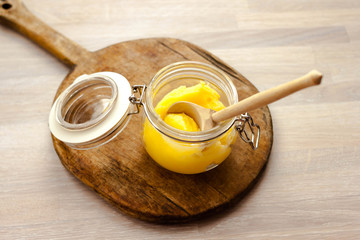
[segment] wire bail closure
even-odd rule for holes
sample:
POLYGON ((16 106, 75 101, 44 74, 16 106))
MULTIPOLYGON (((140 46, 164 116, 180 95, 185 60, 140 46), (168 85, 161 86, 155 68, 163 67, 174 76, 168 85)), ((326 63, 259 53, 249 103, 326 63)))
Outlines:
POLYGON ((254 123, 253 118, 247 113, 243 114, 242 114, 235 120, 238 122, 235 126, 235 128, 238 132, 241 138, 244 142, 249 143, 253 150, 257 149, 259 144, 260 134, 260 127, 259 125, 254 123), (250 134, 249 132, 250 129, 250 134))
POLYGON ((136 106, 136 108, 133 112, 129 112, 128 115, 138 114, 140 112, 140 108, 143 104, 143 100, 147 86, 145 84, 143 85, 134 85, 132 86, 132 90, 133 94, 129 97, 129 101, 134 105, 136 106), (140 93, 140 97, 138 98, 134 95, 138 93, 139 95, 140 93))

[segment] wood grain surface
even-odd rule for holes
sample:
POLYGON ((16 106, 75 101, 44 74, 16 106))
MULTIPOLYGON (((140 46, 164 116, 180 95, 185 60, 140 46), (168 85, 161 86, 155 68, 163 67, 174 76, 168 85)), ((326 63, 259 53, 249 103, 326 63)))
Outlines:
POLYGON ((281 0, 227 1, 124 1, 106 0, 101 2, 92 0, 64 1, 26 0, 24 4, 42 20, 90 51, 95 51, 115 43, 142 38, 157 37, 169 37, 183 39, 198 45, 219 57, 252 82, 261 91, 297 77, 316 67, 325 75, 321 86, 301 92, 270 106, 274 127, 274 143, 268 166, 253 190, 238 204, 222 213, 201 221, 178 225, 156 225, 136 220, 121 213, 98 197, 63 168, 53 148, 47 124, 47 120, 52 101, 60 82, 68 74, 68 68, 23 37, 0 25, 0 58, 1 64, 0 113, 0 239, 96 239, 100 238, 153 239, 357 239, 360 234, 360 189, 357 185, 360 181, 360 128, 358 66, 360 62, 360 4, 356 0, 305 1, 301 0, 287 1, 281 0))
MULTIPOLYGON (((109 143, 97 148, 85 151, 77 150, 67 146, 53 136, 54 147, 63 165, 82 182, 87 185, 106 200, 125 213, 139 219, 160 223, 172 223, 185 222, 206 217, 213 213, 219 212, 234 204, 250 190, 263 171, 269 157, 273 140, 273 133, 271 117, 268 107, 263 107, 251 112, 253 118, 260 127, 261 131, 259 146, 255 151, 247 144, 239 140, 234 144, 232 153, 228 158, 225 164, 205 174, 199 174, 191 176, 173 173, 163 169, 153 162, 144 149, 142 138, 141 114, 133 118, 121 135, 109 143)), ((106 71, 120 73, 128 79, 131 85, 142 84, 149 85, 151 80, 160 69, 172 63, 183 61, 202 61, 212 65, 222 70, 231 78, 237 89, 241 100, 258 92, 254 86, 245 78, 212 54, 188 42, 176 39, 164 38, 153 38, 127 41, 109 46, 97 51, 90 52, 54 30, 35 16, 19 0, 8 0, 7 5, 3 5, 3 11, 1 18, 4 24, 21 33, 48 51, 71 68, 70 72, 62 82, 57 92, 56 97, 78 77, 84 74, 89 74, 106 71)))

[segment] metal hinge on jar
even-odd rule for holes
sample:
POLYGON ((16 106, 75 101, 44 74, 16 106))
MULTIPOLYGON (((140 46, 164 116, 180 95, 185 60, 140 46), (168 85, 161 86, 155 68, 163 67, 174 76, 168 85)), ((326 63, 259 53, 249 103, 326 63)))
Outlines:
POLYGON ((235 124, 235 128, 238 132, 242 140, 250 144, 250 145, 254 150, 258 148, 260 135, 260 128, 258 124, 255 124, 251 116, 247 113, 243 114, 241 114, 241 115, 236 121, 238 122, 235 124))
POLYGON ((143 100, 145 93, 146 87, 145 83, 144 85, 134 85, 132 86, 132 90, 133 94, 129 97, 129 101, 134 105, 137 107, 136 108, 133 112, 129 112, 128 114, 130 115, 137 114, 140 112, 140 108, 143 104, 143 100), (140 96, 141 97, 136 97, 135 94, 139 94, 140 96))

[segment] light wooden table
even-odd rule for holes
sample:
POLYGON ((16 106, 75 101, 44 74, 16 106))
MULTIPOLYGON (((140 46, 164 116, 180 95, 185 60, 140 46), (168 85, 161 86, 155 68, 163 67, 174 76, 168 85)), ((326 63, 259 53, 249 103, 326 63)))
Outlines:
POLYGON ((244 75, 261 91, 297 77, 314 68, 323 72, 325 76, 321 86, 308 89, 270 105, 274 128, 274 144, 268 165, 261 179, 252 191, 234 207, 209 219, 180 225, 156 225, 131 218, 114 209, 65 170, 53 149, 47 123, 48 115, 57 87, 68 72, 67 68, 50 55, 20 35, 0 25, 0 233, 0 239, 282 239, 360 239, 360 9, 360 1, 354 0, 276 0, 272 1, 260 0, 185 0, 181 1, 169 0, 105 0, 101 1, 89 0, 70 1, 24 0, 32 12, 55 29, 90 50, 96 50, 121 41, 151 37, 172 37, 187 40, 212 52, 244 75))

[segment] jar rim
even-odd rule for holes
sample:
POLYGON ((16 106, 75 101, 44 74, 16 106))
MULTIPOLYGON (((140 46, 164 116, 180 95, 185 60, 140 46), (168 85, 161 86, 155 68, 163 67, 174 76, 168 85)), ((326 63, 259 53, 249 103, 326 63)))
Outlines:
POLYGON ((193 70, 208 71, 212 74, 214 74, 222 79, 226 85, 229 95, 227 95, 230 106, 238 101, 238 96, 236 88, 229 76, 217 67, 205 63, 194 61, 181 61, 166 66, 157 72, 151 81, 147 88, 146 97, 145 95, 146 100, 144 105, 144 109, 148 119, 155 129, 165 135, 173 139, 184 142, 202 142, 217 138, 225 133, 233 126, 236 121, 237 117, 224 121, 213 128, 205 131, 190 132, 177 129, 165 123, 158 114, 157 114, 153 105, 153 94, 151 94, 153 89, 157 84, 156 80, 160 78, 165 74, 174 69, 186 69, 193 70))

